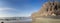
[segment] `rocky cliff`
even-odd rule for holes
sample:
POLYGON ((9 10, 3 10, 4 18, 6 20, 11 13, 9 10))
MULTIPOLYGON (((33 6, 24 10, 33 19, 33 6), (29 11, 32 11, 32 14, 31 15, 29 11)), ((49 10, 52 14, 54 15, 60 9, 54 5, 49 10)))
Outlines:
POLYGON ((45 17, 52 16, 52 17, 56 16, 60 16, 60 2, 55 2, 57 1, 53 2, 47 2, 44 4, 43 5, 39 11, 34 13, 33 12, 31 16, 33 21, 35 21, 36 18, 45 17))

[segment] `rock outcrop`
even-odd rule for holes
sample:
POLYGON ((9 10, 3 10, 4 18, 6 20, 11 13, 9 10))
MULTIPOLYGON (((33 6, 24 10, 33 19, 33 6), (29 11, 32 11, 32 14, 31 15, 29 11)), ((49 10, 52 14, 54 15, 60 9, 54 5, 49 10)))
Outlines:
POLYGON ((36 18, 44 17, 51 16, 59 16, 60 14, 60 2, 55 2, 57 1, 53 2, 47 2, 44 4, 43 5, 39 11, 34 13, 31 15, 33 22, 34 22, 36 18))

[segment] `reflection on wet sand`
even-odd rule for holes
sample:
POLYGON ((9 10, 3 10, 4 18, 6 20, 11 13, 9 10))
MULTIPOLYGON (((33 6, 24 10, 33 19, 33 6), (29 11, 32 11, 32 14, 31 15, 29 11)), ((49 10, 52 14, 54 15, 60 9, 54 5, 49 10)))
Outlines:
POLYGON ((0 23, 31 23, 32 21, 32 19, 30 18, 22 18, 24 19, 18 18, 13 18, 15 19, 11 18, 7 17, 8 18, 0 18, 0 23))
POLYGON ((5 21, 3 19, 3 22, 1 20, 0 23, 30 23, 31 23, 31 19, 26 19, 28 20, 17 20, 5 21))

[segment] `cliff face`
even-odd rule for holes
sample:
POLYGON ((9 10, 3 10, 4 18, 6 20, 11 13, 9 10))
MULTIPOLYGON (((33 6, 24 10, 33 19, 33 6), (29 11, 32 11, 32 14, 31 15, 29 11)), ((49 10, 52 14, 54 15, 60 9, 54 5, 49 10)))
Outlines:
POLYGON ((60 2, 47 2, 44 4, 43 5, 39 11, 35 13, 32 14, 32 18, 34 15, 35 17, 40 16, 46 16, 50 15, 51 16, 60 15, 60 2))
POLYGON ((60 2, 47 2, 44 4, 43 5, 39 11, 32 14, 31 17, 32 15, 32 19, 34 22, 36 18, 44 17, 51 16, 56 16, 60 15, 60 2))

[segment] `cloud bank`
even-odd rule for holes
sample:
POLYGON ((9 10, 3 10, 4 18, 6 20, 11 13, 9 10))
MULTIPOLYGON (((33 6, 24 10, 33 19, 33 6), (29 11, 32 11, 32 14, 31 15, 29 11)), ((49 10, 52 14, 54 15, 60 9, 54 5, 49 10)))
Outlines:
POLYGON ((16 11, 16 9, 12 8, 4 7, 0 7, 0 17, 10 17, 14 16, 14 13, 11 12, 16 11))

